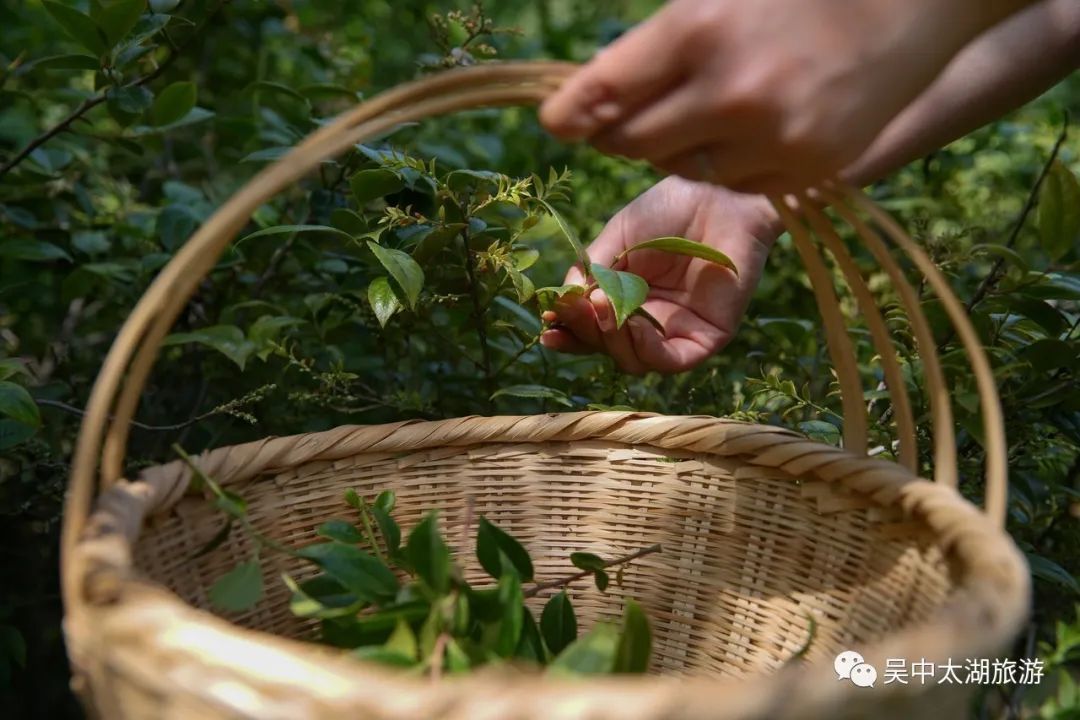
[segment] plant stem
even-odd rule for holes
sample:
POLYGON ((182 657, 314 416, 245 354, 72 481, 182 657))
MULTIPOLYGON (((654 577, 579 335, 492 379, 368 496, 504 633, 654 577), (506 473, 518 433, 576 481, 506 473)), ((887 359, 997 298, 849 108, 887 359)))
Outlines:
MULTIPOLYGON (((1067 115, 1061 130, 1049 155, 1029 192, 1028 196, 1004 246, 1010 249, 1016 244, 1020 233, 1036 204, 1041 187, 1068 136, 1069 119, 1067 115)), ((965 307, 969 316, 974 309, 996 286, 1004 272, 1005 257, 999 257, 965 307)), ((939 353, 955 336, 955 330, 951 328, 938 347, 939 353)))
MULTIPOLYGON (((37 149, 56 136, 64 132, 91 110, 107 100, 107 90, 81 102, 70 114, 55 125, 35 138, 25 147, 0 167, 0 178, 17 166, 37 149)), ((182 45, 172 47, 168 55, 157 68, 145 75, 122 87, 135 87, 144 85, 158 78, 187 47, 191 45, 196 38, 202 37, 202 32, 229 0, 221 0, 198 27, 194 29, 186 42, 182 45)), ((168 43, 172 45, 171 38, 168 43)))
MULTIPOLYGON (((175 431, 187 428, 219 413, 215 409, 192 418, 185 422, 169 425, 150 425, 134 420, 129 421, 132 426, 146 431, 175 431)), ((36 404, 43 407, 49 407, 59 409, 80 416, 85 415, 85 411, 79 408, 60 401, 44 399, 35 399, 36 404)), ((110 420, 114 419, 110 415, 110 420)))
POLYGON ((361 498, 360 518, 364 529, 365 535, 368 541, 376 555, 381 562, 385 563, 386 559, 377 542, 369 517, 369 509, 367 503, 361 498))
MULTIPOLYGON (((585 570, 574 574, 554 580, 537 583, 523 592, 524 598, 531 598, 546 590, 563 587, 577 580, 595 573, 591 570, 585 570)), ((636 551, 628 555, 604 563, 602 567, 607 568, 623 565, 644 556, 662 551, 662 546, 658 543, 636 551)))
POLYGON ((469 234, 467 228, 461 233, 464 256, 464 263, 469 285, 476 331, 481 351, 481 369, 484 375, 488 404, 491 405, 490 397, 494 394, 496 390, 492 368, 491 350, 488 344, 485 320, 469 242, 469 234))

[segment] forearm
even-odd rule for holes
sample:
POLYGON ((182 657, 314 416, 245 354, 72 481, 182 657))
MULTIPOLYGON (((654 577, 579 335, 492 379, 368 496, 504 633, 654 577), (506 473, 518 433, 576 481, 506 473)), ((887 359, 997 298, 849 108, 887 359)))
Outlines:
POLYGON ((845 179, 857 185, 867 184, 995 119, 1041 94, 1080 65, 1080 0, 1044 0, 1012 15, 1003 22, 977 38, 960 52, 931 86, 888 125, 863 156, 843 173, 845 179))

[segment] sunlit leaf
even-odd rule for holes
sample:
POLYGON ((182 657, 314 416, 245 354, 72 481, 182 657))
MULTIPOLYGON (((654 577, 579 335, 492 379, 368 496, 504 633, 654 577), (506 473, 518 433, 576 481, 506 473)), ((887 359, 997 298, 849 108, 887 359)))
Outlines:
POLYGON ((611 305, 615 315, 617 327, 621 327, 629 316, 642 306, 647 298, 649 287, 646 281, 641 277, 631 273, 622 271, 615 271, 597 264, 593 264, 592 273, 600 289, 604 291, 611 305))
POLYGON ((734 264, 728 256, 722 252, 705 244, 678 237, 662 237, 636 244, 626 249, 625 254, 643 250, 655 250, 680 255, 703 259, 726 268, 730 270, 737 275, 738 271, 734 264))

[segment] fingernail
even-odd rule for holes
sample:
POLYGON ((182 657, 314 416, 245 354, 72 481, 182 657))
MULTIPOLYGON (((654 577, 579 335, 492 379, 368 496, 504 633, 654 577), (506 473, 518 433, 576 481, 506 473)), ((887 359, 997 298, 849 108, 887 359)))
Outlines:
POLYGON ((554 323, 558 319, 558 315, 553 311, 548 311, 542 312, 541 318, 543 322, 549 324, 554 323))

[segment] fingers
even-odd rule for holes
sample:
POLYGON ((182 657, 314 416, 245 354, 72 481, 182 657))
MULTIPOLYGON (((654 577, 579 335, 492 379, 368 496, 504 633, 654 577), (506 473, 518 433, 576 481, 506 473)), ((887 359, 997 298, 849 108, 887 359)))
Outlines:
POLYGON ((677 83, 683 68, 677 44, 669 41, 674 13, 661 11, 648 21, 635 27, 597 55, 592 61, 574 75, 541 106, 540 119, 552 133, 565 139, 586 139, 603 127, 621 119, 641 105, 677 83))
POLYGON ((603 152, 638 159, 656 160, 683 154, 702 145, 708 144, 729 133, 740 120, 730 114, 718 123, 715 112, 707 100, 713 89, 700 82, 693 82, 677 87, 636 113, 602 129, 589 141, 603 152))

